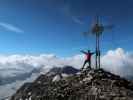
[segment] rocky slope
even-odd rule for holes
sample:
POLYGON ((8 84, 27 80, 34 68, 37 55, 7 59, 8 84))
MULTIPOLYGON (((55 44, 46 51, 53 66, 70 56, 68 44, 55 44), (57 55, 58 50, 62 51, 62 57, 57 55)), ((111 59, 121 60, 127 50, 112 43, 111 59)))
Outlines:
POLYGON ((105 71, 102 69, 97 70, 91 69, 92 70, 87 70, 80 72, 71 74, 67 75, 63 73, 59 69, 58 71, 54 69, 55 72, 50 72, 44 75, 39 76, 33 83, 26 83, 12 96, 11 100, 133 100, 133 83, 109 72, 105 71))

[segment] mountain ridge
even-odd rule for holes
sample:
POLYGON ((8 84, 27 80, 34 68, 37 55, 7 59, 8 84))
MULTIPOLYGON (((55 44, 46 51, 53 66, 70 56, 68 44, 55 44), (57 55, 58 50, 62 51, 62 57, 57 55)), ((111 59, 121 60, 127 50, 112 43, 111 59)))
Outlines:
POLYGON ((90 69, 86 70, 72 74, 68 76, 61 76, 59 80, 53 81, 53 78, 58 75, 56 74, 55 74, 47 75, 49 74, 41 75, 32 83, 25 83, 11 98, 11 100, 26 100, 24 99, 31 100, 74 100, 72 99, 77 100, 132 100, 133 96, 133 83, 117 75, 115 75, 102 69, 97 70, 93 69, 90 69))

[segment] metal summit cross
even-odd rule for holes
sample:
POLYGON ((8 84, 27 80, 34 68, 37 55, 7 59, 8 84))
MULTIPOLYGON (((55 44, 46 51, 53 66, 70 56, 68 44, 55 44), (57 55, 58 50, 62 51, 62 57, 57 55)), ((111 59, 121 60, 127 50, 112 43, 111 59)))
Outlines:
POLYGON ((101 63, 100 58, 101 53, 100 50, 100 37, 106 28, 107 29, 112 29, 113 26, 112 25, 104 26, 104 25, 100 23, 99 18, 99 16, 97 16, 95 20, 95 22, 92 27, 90 32, 85 32, 82 34, 87 35, 91 34, 95 36, 96 40, 96 51, 95 62, 96 66, 95 64, 96 68, 96 69, 100 69, 100 61, 101 63))

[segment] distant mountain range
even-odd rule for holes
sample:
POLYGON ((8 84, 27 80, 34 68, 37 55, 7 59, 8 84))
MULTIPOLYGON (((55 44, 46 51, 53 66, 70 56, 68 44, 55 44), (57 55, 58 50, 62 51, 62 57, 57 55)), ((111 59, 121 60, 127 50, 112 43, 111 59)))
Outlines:
POLYGON ((62 67, 54 67, 51 69, 50 70, 47 74, 49 73, 53 73, 58 74, 58 73, 69 74, 67 75, 71 74, 75 74, 80 71, 78 70, 80 69, 77 69, 71 66, 66 66, 62 67))

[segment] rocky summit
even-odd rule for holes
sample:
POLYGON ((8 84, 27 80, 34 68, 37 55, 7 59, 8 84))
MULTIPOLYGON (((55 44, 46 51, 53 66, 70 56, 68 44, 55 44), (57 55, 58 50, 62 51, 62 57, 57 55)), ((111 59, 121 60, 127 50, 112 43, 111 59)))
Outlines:
POLYGON ((133 84, 132 82, 120 77, 121 76, 115 75, 102 69, 97 70, 93 69, 89 69, 87 70, 86 70, 72 74, 66 75, 62 73, 48 73, 44 75, 40 75, 33 83, 25 83, 11 98, 11 100, 133 100, 133 84))

